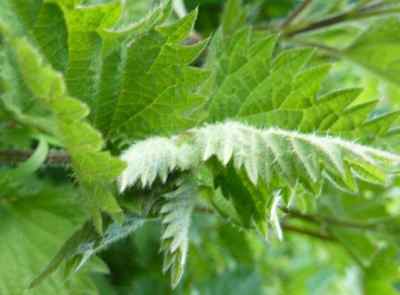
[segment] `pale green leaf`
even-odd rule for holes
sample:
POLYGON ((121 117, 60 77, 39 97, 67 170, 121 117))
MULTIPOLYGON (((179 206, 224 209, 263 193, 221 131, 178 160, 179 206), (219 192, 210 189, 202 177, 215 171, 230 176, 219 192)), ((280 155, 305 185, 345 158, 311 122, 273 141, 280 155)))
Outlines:
POLYGON ((171 284, 172 288, 176 287, 181 279, 184 271, 189 244, 189 229, 191 222, 191 217, 195 203, 199 196, 199 188, 193 180, 185 179, 178 189, 170 193, 164 194, 165 201, 160 210, 162 217, 163 231, 161 239, 161 249, 164 253, 164 257, 163 272, 171 271, 171 284))
POLYGON ((141 181, 143 185, 149 186, 158 178, 164 181, 168 173, 193 169, 215 156, 222 165, 226 165, 232 161, 236 170, 244 168, 249 179, 256 185, 261 181, 269 185, 271 189, 277 189, 276 180, 282 180, 285 186, 293 186, 298 182, 304 182, 305 186, 322 180, 319 176, 323 171, 329 180, 339 179, 347 189, 356 190, 356 178, 366 178, 352 171, 352 165, 355 165, 355 171, 364 165, 367 170, 373 168, 379 170, 369 174, 376 176, 376 181, 382 182, 382 175, 388 176, 389 171, 398 169, 400 156, 333 137, 310 134, 305 134, 273 128, 265 129, 258 129, 234 122, 228 122, 192 129, 186 134, 169 138, 163 138, 151 139, 136 143, 123 153, 121 157, 127 164, 127 168, 119 178, 119 186, 121 191, 141 181), (295 167, 304 167, 308 175, 304 181, 304 169, 299 169, 295 167))

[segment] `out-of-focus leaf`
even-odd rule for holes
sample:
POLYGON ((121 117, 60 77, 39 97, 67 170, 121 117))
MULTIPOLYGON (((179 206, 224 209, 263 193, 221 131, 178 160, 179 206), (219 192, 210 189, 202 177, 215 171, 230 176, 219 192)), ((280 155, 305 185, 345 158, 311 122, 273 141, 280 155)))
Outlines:
POLYGON ((67 283, 61 273, 57 273, 37 288, 28 290, 29 283, 61 244, 66 237, 71 234, 77 223, 82 221, 84 216, 74 201, 75 195, 71 187, 61 187, 60 189, 44 188, 34 195, 24 198, 2 202, 0 213, 2 220, 0 227, 0 233, 5 242, 0 243, 0 258, 1 262, 0 271, 0 293, 20 295, 25 294, 77 294, 77 292, 86 292, 86 294, 98 294, 88 275, 83 272, 67 283))
POLYGON ((363 283, 364 289, 366 295, 382 294, 389 295, 398 295, 399 291, 398 287, 400 282, 400 274, 398 266, 399 264, 399 256, 398 250, 394 247, 388 247, 380 252, 373 260, 372 265, 364 271, 363 283))
POLYGON ((373 23, 347 48, 343 52, 344 56, 355 62, 376 74, 385 79, 400 85, 400 59, 397 53, 400 51, 400 20, 392 16, 392 18, 378 19, 373 23))

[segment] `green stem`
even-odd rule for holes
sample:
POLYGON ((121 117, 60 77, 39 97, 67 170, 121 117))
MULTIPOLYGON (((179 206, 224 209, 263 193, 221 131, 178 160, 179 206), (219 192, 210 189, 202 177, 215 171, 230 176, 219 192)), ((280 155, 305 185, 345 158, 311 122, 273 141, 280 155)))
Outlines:
POLYGON ((350 220, 346 220, 333 218, 328 216, 325 216, 306 214, 296 210, 284 208, 280 209, 291 217, 299 219, 316 224, 326 224, 341 227, 345 227, 359 229, 364 229, 371 230, 375 229, 379 225, 376 223, 362 223, 350 220))
POLYGON ((330 235, 307 229, 283 223, 282 226, 282 228, 286 231, 287 231, 304 235, 319 239, 325 241, 333 242, 337 242, 338 240, 334 237, 330 235))

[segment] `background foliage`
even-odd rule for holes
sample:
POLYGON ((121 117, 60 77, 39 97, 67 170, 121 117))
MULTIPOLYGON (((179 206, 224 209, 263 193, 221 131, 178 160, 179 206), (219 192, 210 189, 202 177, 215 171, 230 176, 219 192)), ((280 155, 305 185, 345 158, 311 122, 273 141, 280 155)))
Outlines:
POLYGON ((140 0, 1 0, 0 5, 0 231, 0 294, 272 294, 400 294, 399 259, 399 154, 398 110, 400 91, 400 2, 396 0, 334 0, 162 1, 140 0))

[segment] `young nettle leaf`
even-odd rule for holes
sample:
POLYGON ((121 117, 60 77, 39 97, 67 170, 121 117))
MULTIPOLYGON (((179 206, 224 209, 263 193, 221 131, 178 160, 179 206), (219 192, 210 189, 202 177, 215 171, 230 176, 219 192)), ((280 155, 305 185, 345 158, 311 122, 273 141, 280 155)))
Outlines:
POLYGON ((186 134, 168 139, 153 139, 137 143, 125 152, 121 158, 127 162, 127 168, 121 176, 119 184, 122 191, 140 181, 143 186, 150 186, 158 176, 162 182, 166 181, 169 172, 191 170, 215 156, 224 167, 231 162, 237 173, 228 166, 227 173, 218 182, 224 194, 232 200, 241 217, 244 225, 249 226, 253 218, 262 223, 266 216, 266 207, 269 199, 268 192, 264 198, 263 194, 257 195, 252 187, 266 187, 271 192, 282 187, 294 187, 297 183, 301 183, 307 188, 313 188, 325 178, 341 188, 357 191, 356 179, 386 184, 387 167, 398 169, 399 161, 399 156, 346 141, 337 138, 303 134, 295 132, 276 129, 259 130, 239 123, 228 123, 212 125, 197 129, 192 129, 186 134), (155 153, 149 152, 150 146, 160 146, 161 150, 155 153), (236 175, 243 169, 247 177, 243 178, 236 175), (254 201, 253 196, 258 196, 254 201), (249 184, 245 181, 249 178, 249 184))
POLYGON ((192 213, 197 200, 198 200, 200 192, 198 185, 192 179, 184 179, 177 190, 163 195, 165 201, 160 210, 162 220, 163 230, 161 238, 161 249, 164 253, 163 272, 171 271, 171 283, 172 289, 176 287, 181 279, 184 272, 189 244, 189 230, 192 217, 192 213))
POLYGON ((355 179, 363 176, 353 172, 363 167, 367 172, 374 167, 377 173, 375 180, 380 182, 384 179, 378 175, 389 175, 390 171, 398 169, 400 157, 397 155, 333 137, 310 134, 306 134, 274 128, 264 129, 258 129, 236 122, 228 122, 192 129, 186 133, 168 138, 155 138, 136 143, 122 154, 121 159, 127 163, 127 167, 119 179, 119 186, 121 191, 140 182, 144 186, 151 186, 157 177, 164 183, 167 179, 168 174, 174 171, 180 171, 191 170, 215 157, 225 166, 231 162, 236 170, 244 169, 251 182, 256 186, 261 180, 267 185, 275 186, 277 178, 283 180, 281 185, 292 186, 299 181, 305 184, 318 182, 323 180, 325 175, 332 175, 343 180, 345 186, 350 189, 355 189, 353 184, 355 179), (159 147, 159 152, 151 152, 151 146, 159 147))
MULTIPOLYGON (((398 169, 400 164, 400 156, 333 137, 306 134, 274 128, 266 129, 258 129, 236 122, 228 122, 192 129, 181 135, 177 135, 170 138, 152 138, 135 144, 123 153, 121 157, 127 164, 127 168, 120 177, 119 184, 121 191, 140 182, 143 187, 151 187, 157 178, 166 183, 169 173, 190 170, 193 174, 199 165, 205 164, 215 158, 219 161, 221 167, 215 177, 216 187, 221 189, 222 194, 231 200, 243 226, 248 228, 254 224, 266 237, 268 230, 267 217, 281 240, 282 234, 278 214, 278 208, 281 202, 278 190, 289 188, 294 189, 300 182, 306 189, 314 187, 325 179, 342 188, 352 191, 357 191, 357 179, 386 185, 392 169, 398 169)), ((164 260, 165 270, 172 266, 172 283, 174 287, 181 276, 186 254, 187 243, 186 238, 187 230, 194 204, 190 201, 196 194, 192 184, 183 184, 174 192, 166 195, 168 201, 160 211, 167 216, 163 219, 168 225, 162 237, 169 240, 168 247, 163 244, 162 250, 172 249, 164 260), (179 244, 183 242, 181 251, 177 251, 179 244)), ((217 207, 224 217, 233 218, 232 214, 225 212, 223 208, 217 207)))

